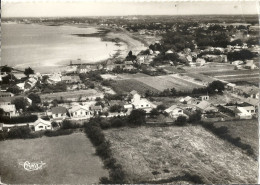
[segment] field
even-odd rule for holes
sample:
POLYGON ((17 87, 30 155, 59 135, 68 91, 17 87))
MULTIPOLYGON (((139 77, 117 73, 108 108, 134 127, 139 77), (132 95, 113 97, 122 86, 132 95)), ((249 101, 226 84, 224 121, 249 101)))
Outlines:
POLYGON ((60 97, 67 98, 76 98, 82 96, 82 97, 89 96, 94 96, 98 94, 99 92, 95 91, 97 90, 91 89, 86 89, 88 90, 84 90, 72 91, 62 92, 47 94, 41 94, 41 98, 43 101, 53 99, 59 99, 60 97))
POLYGON ((224 126, 228 127, 229 132, 234 138, 236 137, 240 137, 242 142, 251 145, 253 148, 255 153, 256 153, 257 155, 259 146, 258 137, 258 120, 254 119, 256 120, 241 120, 235 121, 221 122, 217 122, 213 124, 217 127, 224 126))
POLYGON ((1 141, 0 144, 0 175, 3 183, 12 184, 90 184, 99 182, 99 178, 108 174, 105 169, 104 171, 102 161, 95 155, 95 150, 90 142, 83 133, 74 133, 74 134, 65 136, 51 137, 52 138, 44 137, 35 139, 25 140, 20 139, 1 141), (42 170, 32 171, 31 172, 24 170, 23 166, 18 164, 24 161, 35 162, 41 162, 46 163, 42 170))
POLYGON ((181 176, 185 173, 200 176, 204 182, 209 184, 216 183, 222 184, 239 183, 257 183, 257 162, 232 145, 208 132, 200 126, 189 126, 187 127, 148 127, 128 128, 112 129, 105 131, 106 138, 111 141, 113 155, 123 167, 130 181, 134 183, 151 181, 155 182, 158 180, 181 176))
POLYGON ((258 86, 259 82, 259 70, 234 70, 230 71, 223 71, 207 72, 203 72, 203 74, 211 76, 218 79, 223 80, 234 83, 241 82, 243 81, 246 82, 254 84, 258 86))
POLYGON ((148 90, 152 91, 153 92, 161 92, 156 89, 150 86, 146 85, 146 84, 136 80, 137 79, 128 79, 124 80, 116 80, 112 82, 111 83, 112 88, 118 93, 128 93, 132 91, 132 90, 136 90, 138 93, 143 94, 148 90))

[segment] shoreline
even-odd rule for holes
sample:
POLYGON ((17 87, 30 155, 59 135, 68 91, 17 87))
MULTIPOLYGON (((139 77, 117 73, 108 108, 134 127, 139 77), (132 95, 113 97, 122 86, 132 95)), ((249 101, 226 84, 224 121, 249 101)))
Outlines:
MULTIPOLYGON (((87 64, 96 64, 98 65, 103 63, 108 60, 113 60, 117 59, 122 60, 127 56, 130 50, 136 55, 141 51, 145 49, 147 49, 147 44, 144 40, 140 39, 138 39, 133 35, 126 30, 119 28, 116 29, 111 27, 106 27, 98 25, 87 25, 81 24, 83 25, 71 24, 50 25, 46 24, 39 24, 37 25, 48 26, 69 26, 81 28, 94 28, 97 30, 95 33, 83 34, 70 34, 70 35, 78 37, 91 37, 100 38, 102 43, 103 42, 111 42, 115 44, 118 48, 118 50, 114 50, 112 55, 111 56, 104 59, 95 59, 92 61, 88 61, 85 59, 81 59, 87 64)), ((45 61, 45 65, 40 63, 35 63, 17 64, 11 67, 15 67, 20 69, 25 68, 29 66, 35 69, 35 71, 40 72, 45 70, 49 71, 45 68, 51 68, 56 72, 60 71, 59 68, 65 67, 69 64, 64 63, 65 60, 61 60, 57 59, 57 61, 53 61, 50 63, 45 61)), ((20 23, 14 23, 17 24, 22 24, 20 23)), ((72 60, 74 59, 70 59, 68 60, 72 60)))

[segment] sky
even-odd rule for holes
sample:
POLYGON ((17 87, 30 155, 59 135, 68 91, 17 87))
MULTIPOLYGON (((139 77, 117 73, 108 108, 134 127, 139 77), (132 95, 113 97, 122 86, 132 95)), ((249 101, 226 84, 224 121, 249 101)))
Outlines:
POLYGON ((58 17, 85 16, 115 16, 138 15, 195 15, 218 14, 258 14, 259 10, 259 2, 255 1, 216 1, 212 2, 206 1, 196 1, 190 2, 186 1, 178 1, 152 2, 124 1, 117 2, 113 1, 86 1, 86 0, 65 2, 61 0, 58 2, 49 1, 45 0, 45 2, 29 2, 25 0, 2 0, 1 6, 2 12, 2 17, 53 17, 60 16, 58 17))

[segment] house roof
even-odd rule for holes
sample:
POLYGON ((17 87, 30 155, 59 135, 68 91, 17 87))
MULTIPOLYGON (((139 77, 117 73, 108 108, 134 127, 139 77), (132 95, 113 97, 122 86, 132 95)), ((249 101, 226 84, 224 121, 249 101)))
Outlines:
POLYGON ((252 98, 248 98, 244 100, 246 102, 251 105, 256 106, 258 106, 259 102, 259 100, 257 99, 252 98))
POLYGON ((206 101, 201 101, 197 106, 196 104, 197 107, 203 110, 204 110, 211 105, 210 104, 210 103, 206 101))
POLYGON ((92 111, 93 110, 102 110, 102 106, 100 105, 94 105, 90 107, 92 111))
POLYGON ((182 110, 179 106, 175 105, 172 105, 172 106, 166 109, 165 112, 169 113, 174 110, 177 109, 181 109, 182 110))
POLYGON ((33 125, 36 126, 41 123, 49 126, 51 125, 51 122, 49 121, 44 120, 40 118, 34 122, 33 125))
POLYGON ((82 109, 83 110, 88 111, 88 109, 86 107, 79 105, 75 106, 73 106, 70 110, 69 108, 69 112, 75 112, 82 109))
POLYGON ((57 106, 58 107, 53 107, 51 110, 52 114, 62 114, 67 113, 67 109, 65 107, 57 106))
POLYGON ((139 93, 135 90, 133 90, 129 93, 133 95, 137 94, 139 93))

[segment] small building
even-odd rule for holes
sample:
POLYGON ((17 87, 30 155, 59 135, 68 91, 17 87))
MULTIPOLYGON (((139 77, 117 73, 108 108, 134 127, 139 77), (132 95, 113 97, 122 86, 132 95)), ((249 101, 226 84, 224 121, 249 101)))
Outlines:
POLYGON ((14 117, 12 116, 17 116, 19 115, 16 110, 15 105, 11 104, 11 99, 10 97, 8 98, 0 98, 0 108, 3 109, 4 113, 3 115, 5 116, 14 117))
POLYGON ((0 97, 2 98, 9 97, 13 97, 15 95, 13 93, 9 92, 0 92, 0 97))
POLYGON ((209 96, 207 95, 202 95, 204 96, 200 96, 199 98, 202 102, 203 101, 205 100, 205 101, 209 100, 209 96))
POLYGON ((196 108, 202 112, 202 113, 217 112, 218 112, 218 109, 210 104, 209 102, 205 101, 201 101, 200 103, 196 105, 196 108))
POLYGON ((131 103, 134 109, 141 109, 146 111, 146 113, 148 113, 154 108, 156 108, 156 105, 155 105, 148 100, 144 98, 141 98, 141 95, 139 94, 134 90, 130 92, 131 97, 132 95, 131 103))
POLYGON ((233 111, 235 112, 235 116, 239 118, 240 119, 251 119, 252 118, 252 114, 245 109, 243 108, 245 107, 238 107, 233 111))
POLYGON ((246 60, 246 65, 244 67, 247 69, 252 69, 250 70, 254 69, 258 69, 259 68, 255 65, 253 60, 246 60))
POLYGON ((65 119, 67 118, 67 110, 66 108, 61 106, 56 106, 58 107, 53 107, 51 110, 52 120, 56 122, 61 122, 65 119))
POLYGON ((47 121, 39 118, 39 119, 35 121, 32 125, 34 127, 34 131, 50 130, 51 130, 53 129, 50 121, 47 121))
POLYGON ((69 108, 69 112, 71 119, 87 119, 92 117, 93 115, 92 111, 90 111, 87 107, 79 105, 75 106, 73 106, 70 110, 69 108))
POLYGON ((80 76, 75 75, 73 76, 63 76, 61 77, 61 81, 63 81, 68 84, 75 83, 81 83, 81 81, 79 77, 80 76))
POLYGON ((103 109, 101 105, 93 105, 89 107, 90 110, 94 115, 99 114, 103 111, 103 109))
POLYGON ((225 87, 226 89, 232 91, 233 92, 235 90, 236 84, 230 83, 228 83, 225 87))
POLYGON ((164 111, 168 113, 170 117, 175 118, 180 117, 178 116, 183 116, 188 117, 186 116, 188 115, 184 114, 183 109, 182 109, 176 105, 172 105, 172 106, 166 109, 166 110, 164 111))
POLYGON ((233 65, 237 65, 235 66, 242 65, 244 62, 241 60, 235 60, 237 61, 233 61, 232 64, 233 65))
POLYGON ((202 66, 206 63, 205 59, 201 58, 197 58, 196 61, 196 66, 202 66))

